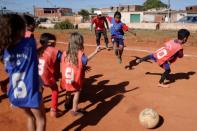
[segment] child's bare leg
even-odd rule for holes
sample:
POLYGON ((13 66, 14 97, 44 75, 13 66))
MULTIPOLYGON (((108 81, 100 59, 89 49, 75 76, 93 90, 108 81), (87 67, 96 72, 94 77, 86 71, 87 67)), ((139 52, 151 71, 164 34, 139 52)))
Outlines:
POLYGON ((31 112, 30 108, 26 108, 24 109, 22 108, 27 116, 27 125, 28 131, 36 131, 36 120, 33 113, 31 112))
POLYGON ((31 111, 33 114, 35 118, 36 122, 36 131, 45 131, 46 129, 46 119, 44 107, 43 103, 42 103, 39 109, 31 109, 31 111))
POLYGON ((123 45, 119 45, 118 52, 118 63, 121 64, 122 63, 122 59, 123 47, 124 49, 123 45))
POLYGON ((113 44, 115 54, 118 58, 119 52, 118 45, 115 41, 113 44))
POLYGON ((170 66, 168 63, 169 62, 167 62, 163 64, 163 69, 164 67, 165 71, 162 75, 158 85, 160 87, 169 87, 169 85, 164 84, 164 82, 167 78, 171 71, 170 66))
POLYGON ((122 46, 121 44, 119 47, 119 54, 121 58, 123 53, 124 48, 123 44, 122 46))
POLYGON ((78 108, 78 100, 79 102, 80 91, 78 91, 74 93, 73 104, 73 108, 71 109, 75 112, 77 112, 78 108))

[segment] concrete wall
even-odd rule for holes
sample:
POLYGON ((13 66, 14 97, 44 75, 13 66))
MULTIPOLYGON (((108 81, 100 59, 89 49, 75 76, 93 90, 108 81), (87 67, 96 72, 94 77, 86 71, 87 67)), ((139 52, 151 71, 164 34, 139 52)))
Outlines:
POLYGON ((131 24, 126 24, 130 27, 128 28, 141 29, 145 29, 156 30, 158 25, 158 23, 129 23, 131 24))
MULTIPOLYGON (((178 30, 183 28, 187 29, 191 31, 197 32, 197 24, 190 24, 174 23, 159 23, 161 24, 155 23, 128 23, 130 24, 126 24, 130 27, 128 28, 141 29, 146 29, 155 30, 159 28, 161 30, 178 30)), ((89 29, 90 27, 90 23, 82 23, 78 25, 79 29, 89 29)))
POLYGON ((90 29, 91 23, 80 23, 79 25, 78 23, 78 28, 81 29, 90 29))
POLYGON ((143 22, 152 22, 152 24, 155 20, 155 15, 151 14, 144 14, 143 17, 143 22))
POLYGON ((160 26, 160 30, 178 30, 183 28, 187 29, 191 31, 195 31, 196 33, 197 29, 197 24, 190 24, 186 23, 188 24, 184 23, 161 23, 160 26))

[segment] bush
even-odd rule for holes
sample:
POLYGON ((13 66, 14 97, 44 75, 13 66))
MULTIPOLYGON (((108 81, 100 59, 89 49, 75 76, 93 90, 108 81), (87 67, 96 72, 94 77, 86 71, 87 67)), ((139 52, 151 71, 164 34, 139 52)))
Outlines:
POLYGON ((56 23, 54 27, 56 29, 62 29, 60 30, 67 29, 73 29, 74 27, 74 25, 68 20, 58 23, 56 23))

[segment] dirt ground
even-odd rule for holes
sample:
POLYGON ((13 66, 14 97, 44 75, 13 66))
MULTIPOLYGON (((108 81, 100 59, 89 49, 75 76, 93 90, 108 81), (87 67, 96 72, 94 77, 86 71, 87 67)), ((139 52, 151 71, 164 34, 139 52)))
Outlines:
MULTIPOLYGON (((130 70, 124 68, 130 63, 138 57, 142 57, 148 54, 147 53, 138 51, 126 50, 123 55, 123 64, 118 64, 113 51, 103 50, 87 64, 93 69, 90 72, 86 73, 85 85, 81 95, 79 106, 87 111, 87 112, 84 116, 74 117, 68 112, 58 118, 51 118, 49 112, 47 112, 47 131, 75 130, 94 131, 101 131, 105 130, 114 131, 149 131, 139 124, 138 115, 145 108, 153 108, 160 114, 161 118, 159 126, 154 131, 197 131, 196 122, 197 124, 197 103, 196 105, 197 93, 196 83, 197 77, 197 37, 197 33, 192 33, 192 37, 189 39, 188 44, 185 48, 185 54, 193 55, 179 60, 174 64, 171 65, 172 72, 169 78, 170 88, 160 88, 156 86, 163 71, 155 62, 145 62, 137 66, 133 66, 130 70)), ((129 34, 126 35, 125 43, 128 49, 141 49, 149 51, 153 51, 162 45, 165 41, 177 36, 175 31, 168 32, 166 31, 136 31, 138 35, 135 37, 129 34)), ((16 108, 11 108, 7 98, 0 91, 0 131, 26 131, 26 119, 22 111, 16 108)), ((95 38, 94 34, 88 31, 82 30, 80 31, 84 36, 86 45, 95 45, 95 38)), ((59 41, 67 43, 68 36, 71 31, 61 31, 47 30, 47 32, 52 32, 56 34, 59 41)), ((44 100, 46 108, 50 108, 51 91, 47 88, 44 92, 44 100)), ((59 98, 59 108, 64 110, 63 104, 64 100, 65 92, 60 91, 59 98)), ((91 46, 86 46, 85 49, 86 54, 90 54, 96 48, 91 46)), ((65 50, 67 45, 63 44, 58 44, 57 47, 62 50, 65 50)), ((2 78, 6 77, 1 64, 0 72, 2 78)), ((39 39, 40 32, 45 32, 45 30, 40 30, 35 33, 36 38, 39 39)))

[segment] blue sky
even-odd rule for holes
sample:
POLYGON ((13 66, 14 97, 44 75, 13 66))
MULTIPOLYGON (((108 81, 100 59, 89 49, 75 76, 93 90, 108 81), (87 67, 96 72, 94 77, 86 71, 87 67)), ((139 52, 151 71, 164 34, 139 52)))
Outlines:
MULTIPOLYGON (((27 11, 32 12, 33 10, 33 6, 34 4, 39 7, 55 7, 53 6, 60 7, 67 7, 71 8, 75 11, 76 11, 82 8, 88 8, 86 9, 93 7, 99 8, 102 7, 108 7, 121 4, 142 4, 146 1, 144 0, 0 0, 0 5, 6 6, 7 8, 8 9, 16 11, 25 12, 27 11), (50 2, 47 2, 48 1, 50 2)), ((171 7, 174 9, 185 9, 185 6, 193 5, 197 5, 197 0, 171 0, 171 7)), ((163 2, 167 3, 168 0, 162 0, 163 2)))

